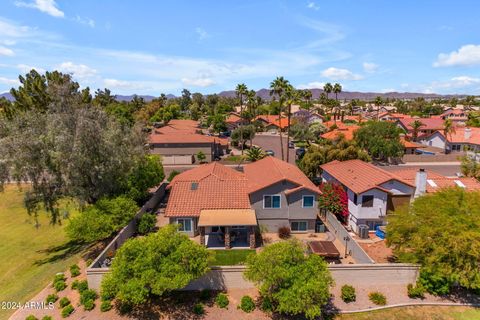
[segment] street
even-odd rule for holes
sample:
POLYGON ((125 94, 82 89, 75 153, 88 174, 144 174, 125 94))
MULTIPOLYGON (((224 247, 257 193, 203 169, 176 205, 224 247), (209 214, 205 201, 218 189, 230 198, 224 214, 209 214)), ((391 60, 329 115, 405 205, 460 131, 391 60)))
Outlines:
MULTIPOLYGON (((281 148, 279 135, 269 134, 257 134, 253 140, 253 144, 258 146, 264 150, 264 151, 271 150, 275 153, 275 157, 281 159, 281 148)), ((286 160, 287 149, 289 153, 289 163, 295 164, 295 149, 289 149, 287 145, 287 140, 286 136, 282 136, 284 145, 284 160, 286 160)))

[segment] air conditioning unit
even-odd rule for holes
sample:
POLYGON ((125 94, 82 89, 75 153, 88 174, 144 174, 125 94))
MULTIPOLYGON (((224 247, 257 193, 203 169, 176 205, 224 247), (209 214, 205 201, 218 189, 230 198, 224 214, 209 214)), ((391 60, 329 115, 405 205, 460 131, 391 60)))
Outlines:
POLYGON ((360 238, 363 239, 368 239, 369 237, 369 226, 364 224, 360 225, 358 225, 358 233, 360 238))

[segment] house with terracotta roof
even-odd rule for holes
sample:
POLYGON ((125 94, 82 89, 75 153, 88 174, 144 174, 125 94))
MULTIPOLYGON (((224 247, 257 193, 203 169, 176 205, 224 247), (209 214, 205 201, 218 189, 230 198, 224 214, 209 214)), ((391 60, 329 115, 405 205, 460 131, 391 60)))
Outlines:
POLYGON ((458 109, 450 109, 441 114, 439 117, 443 119, 443 120, 450 119, 455 122, 464 123, 468 120, 468 114, 464 110, 458 109))
POLYGON ((359 126, 355 125, 347 125, 341 124, 343 125, 338 126, 338 128, 332 130, 321 135, 320 136, 321 138, 329 140, 335 140, 341 138, 339 137, 343 137, 348 141, 352 140, 354 136, 354 132, 360 128, 359 126))
POLYGON ((334 161, 321 166, 322 172, 322 181, 340 184, 346 190, 348 198, 348 208, 349 214, 347 224, 357 233, 359 225, 367 225, 372 232, 378 226, 386 224, 386 216, 389 211, 393 211, 398 207, 409 203, 415 192, 415 184, 410 181, 406 181, 393 173, 384 170, 369 163, 358 160, 351 160, 347 161, 334 161))
POLYGON ((318 213, 317 204, 320 191, 297 167, 273 157, 267 157, 261 160, 244 166, 242 172, 215 162, 200 166, 177 175, 168 186, 169 192, 169 198, 164 216, 169 218, 170 223, 179 223, 181 231, 192 237, 200 234, 200 242, 209 247, 255 247, 255 231, 262 225, 270 232, 277 232, 280 227, 287 226, 294 232, 314 232, 318 213))
POLYGON ((231 131, 237 128, 241 125, 247 125, 249 124, 248 120, 240 118, 240 114, 233 112, 231 112, 226 119, 226 124, 229 131, 231 131))
POLYGON ((397 125, 405 131, 410 138, 413 134, 413 128, 411 124, 417 120, 419 121, 424 125, 419 128, 418 132, 418 136, 428 135, 434 132, 439 130, 443 130, 444 126, 444 120, 441 118, 421 118, 408 117, 402 118, 396 121, 397 125))
POLYGON ((443 130, 436 131, 431 134, 420 137, 420 142, 425 145, 431 146, 447 150, 447 152, 460 152, 468 149, 469 151, 480 152, 480 128, 472 127, 459 127, 461 126, 455 128, 454 132, 450 133, 445 136, 443 130))
POLYGON ((275 132, 279 130, 285 131, 283 130, 285 130, 289 127, 288 118, 283 116, 279 119, 278 115, 258 115, 255 119, 255 120, 260 122, 263 124, 265 131, 271 131, 275 132))
POLYGON ((300 110, 293 112, 292 113, 292 120, 296 121, 297 122, 306 124, 319 123, 323 123, 324 119, 325 118, 321 115, 304 109, 300 109, 300 110))
POLYGON ((209 162, 226 153, 228 148, 228 139, 200 134, 201 130, 197 121, 189 120, 172 120, 166 125, 159 128, 154 128, 149 137, 149 145, 151 154, 161 154, 163 164, 191 164, 198 161, 197 156, 201 151, 205 156, 205 161, 209 162))

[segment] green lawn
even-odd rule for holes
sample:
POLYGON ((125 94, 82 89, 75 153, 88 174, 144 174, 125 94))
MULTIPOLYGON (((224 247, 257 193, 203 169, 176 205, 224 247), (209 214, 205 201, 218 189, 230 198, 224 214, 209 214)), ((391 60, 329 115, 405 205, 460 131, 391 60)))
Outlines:
POLYGON ((450 307, 428 306, 423 306, 419 307, 406 307, 396 308, 360 313, 340 315, 334 318, 336 320, 413 320, 475 320, 480 319, 480 309, 467 307, 450 307))
MULTIPOLYGON (((53 226, 49 224, 48 218, 44 212, 39 213, 40 228, 35 228, 34 219, 29 217, 26 210, 23 206, 23 192, 19 191, 17 186, 7 185, 4 192, 0 192, 0 301, 18 301, 23 302, 29 300, 51 281, 55 273, 63 271, 79 260, 81 247, 68 242, 62 226, 53 226)), ((0 319, 6 319, 13 311, 0 309, 0 319)), ((70 212, 75 211, 71 207, 70 212)))
POLYGON ((255 252, 255 250, 245 249, 235 249, 231 250, 211 250, 214 254, 214 258, 211 264, 213 266, 220 266, 239 265, 244 264, 246 260, 247 256, 255 252))

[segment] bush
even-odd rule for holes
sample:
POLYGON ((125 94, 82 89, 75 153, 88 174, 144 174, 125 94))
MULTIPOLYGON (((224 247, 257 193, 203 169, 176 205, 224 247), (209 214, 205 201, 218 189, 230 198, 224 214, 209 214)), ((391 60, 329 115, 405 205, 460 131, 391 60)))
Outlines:
POLYGON ((76 277, 80 275, 80 269, 78 265, 77 264, 73 264, 75 265, 70 266, 70 272, 72 277, 76 277))
POLYGON ((54 278, 53 283, 55 283, 59 281, 65 281, 66 279, 65 275, 63 273, 59 273, 55 275, 54 278))
POLYGON ((385 296, 381 293, 379 292, 373 292, 369 294, 369 298, 374 304, 379 305, 386 305, 387 301, 385 296))
POLYGON ((80 294, 84 291, 87 290, 88 290, 88 284, 87 280, 82 280, 84 281, 79 281, 77 284, 76 288, 80 294))
POLYGON ((85 305, 89 300, 93 301, 97 298, 97 294, 94 290, 90 289, 88 289, 81 292, 80 297, 80 304, 85 305))
POLYGON ((61 314, 63 318, 65 318, 72 314, 73 313, 75 309, 74 308, 70 303, 69 305, 68 305, 62 309, 62 310, 61 314))
POLYGON ((408 295, 409 297, 414 299, 419 298, 424 299, 425 289, 421 284, 417 284, 415 287, 413 284, 408 284, 407 287, 408 295))
POLYGON ((71 289, 75 290, 78 289, 79 280, 74 280, 71 285, 71 289))
POLYGON ((86 311, 90 311, 94 309, 95 305, 94 300, 90 300, 92 299, 86 301, 85 300, 83 304, 84 306, 84 310, 86 311))
POLYGON ((356 292, 354 287, 349 285, 343 285, 341 289, 341 296, 342 300, 346 303, 348 303, 356 301, 356 292))
POLYGON ((418 285, 422 286, 426 291, 434 295, 445 295, 449 293, 453 284, 451 280, 448 279, 442 274, 431 272, 425 270, 421 270, 420 275, 418 282, 418 285))
POLYGON ((260 307, 262 311, 267 312, 273 312, 273 305, 271 299, 267 297, 262 297, 261 305, 260 307))
POLYGON ((38 320, 38 318, 33 315, 30 315, 26 317, 25 320, 38 320))
POLYGON ((209 300, 211 298, 212 294, 210 290, 206 289, 205 289, 201 291, 199 295, 200 300, 205 301, 209 300))
POLYGON ((178 176, 176 175, 180 174, 180 172, 174 170, 174 171, 171 172, 168 177, 168 181, 171 182, 175 176, 178 176))
POLYGON ((202 303, 198 303, 194 305, 193 309, 193 313, 197 315, 203 315, 205 311, 204 309, 204 305, 202 303))
POLYGON ((63 308, 72 303, 70 301, 67 297, 62 297, 64 298, 60 299, 59 304, 61 308, 63 308))
POLYGON ((253 300, 250 296, 246 295, 242 297, 240 305, 237 307, 240 309, 247 313, 248 313, 252 312, 255 308, 255 304, 253 300))
POLYGON ((228 297, 225 293, 221 293, 219 294, 218 294, 215 300, 216 305, 221 308, 227 308, 228 304, 229 306, 229 301, 228 297))
POLYGON ((286 226, 283 226, 278 229, 278 236, 282 239, 288 239, 290 237, 291 233, 290 227, 286 226))
POLYGON ((112 305, 110 301, 108 300, 106 300, 101 303, 100 308, 101 312, 106 312, 112 309, 112 305))
POLYGON ((46 315, 47 316, 42 317, 42 320, 52 320, 54 319, 50 316, 46 315))
POLYGON ((156 215, 154 214, 149 213, 145 213, 139 220, 137 229, 138 233, 144 235, 152 231, 155 227, 157 220, 156 215))
POLYGON ((46 299, 46 301, 47 305, 49 303, 55 303, 58 299, 59 298, 57 294, 49 294, 46 299))
POLYGON ((67 287, 67 286, 65 281, 59 281, 55 282, 53 286, 54 286, 54 287, 57 292, 62 291, 67 287))

